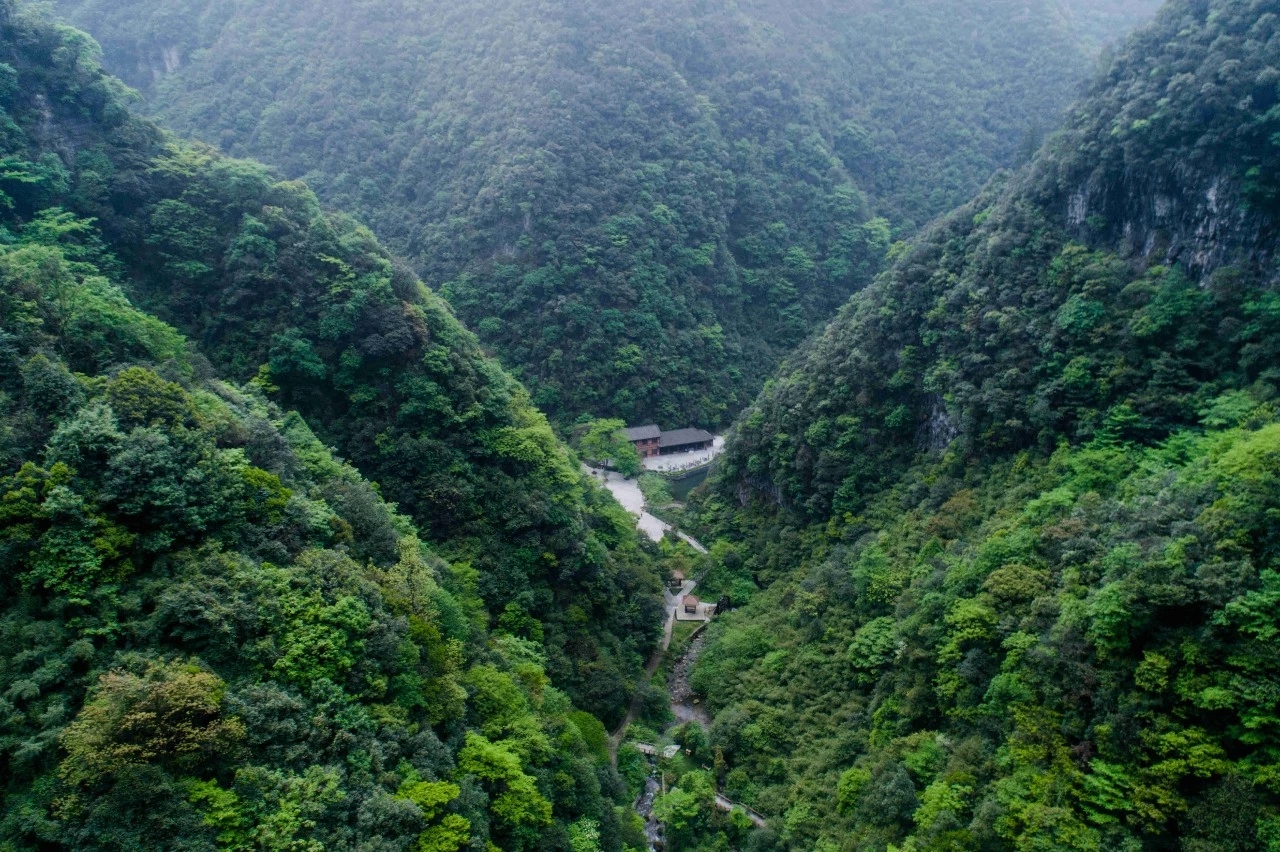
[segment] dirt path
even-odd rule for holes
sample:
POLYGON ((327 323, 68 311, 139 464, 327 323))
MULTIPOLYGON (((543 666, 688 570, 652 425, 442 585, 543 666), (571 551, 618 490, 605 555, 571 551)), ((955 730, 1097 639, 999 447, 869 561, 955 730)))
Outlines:
MULTIPOLYGON (((646 664, 643 685, 648 683, 657 672, 670 645, 676 614, 675 606, 668 605, 668 615, 664 628, 664 638, 659 648, 655 649, 646 664)), ((642 688, 637 688, 625 717, 610 738, 609 745, 611 761, 616 768, 618 750, 628 728, 639 714, 642 698, 642 688)))
MULTIPOLYGON (((702 635, 710 620, 698 627, 691 636, 687 649, 673 667, 669 692, 671 710, 677 725, 695 721, 708 728, 711 723, 710 715, 695 694, 689 681, 693 669, 705 645, 706 637, 702 635)), ((698 578, 685 583, 676 594, 664 589, 667 614, 661 646, 653 652, 645 668, 645 683, 652 679, 660 667, 669 649, 681 599, 697 588, 698 578)), ((636 811, 645 819, 645 832, 650 852, 659 848, 662 836, 662 826, 654 819, 653 806, 660 785, 652 775, 634 806, 636 811)), ((613 765, 617 766, 618 751, 628 728, 638 715, 641 707, 641 690, 637 690, 625 718, 610 738, 610 753, 613 765)), ((733 802, 717 790, 714 801, 716 807, 725 811, 741 809, 756 827, 762 829, 767 825, 765 817, 747 806, 733 802)))
POLYGON ((757 812, 739 803, 735 803, 717 791, 715 799, 715 803, 721 810, 732 811, 735 807, 743 810, 754 825, 758 828, 765 828, 767 824, 765 818, 757 812))
MULTIPOLYGON (((648 683, 656 673, 670 647, 674 626, 678 616, 679 607, 684 596, 691 594, 698 584, 698 578, 686 582, 677 593, 673 593, 665 588, 663 593, 667 612, 662 643, 651 655, 645 667, 644 685, 648 683)), ((618 750, 629 726, 639 714, 643 691, 638 687, 625 717, 610 738, 610 753, 612 762, 616 767, 618 750)), ((673 713, 679 716, 673 695, 672 702, 673 713)))
MULTIPOLYGON (((646 664, 643 683, 636 691, 624 719, 610 737, 609 746, 611 761, 617 767, 618 751, 628 728, 640 713, 643 688, 655 676, 670 648, 674 625, 679 617, 683 598, 692 594, 701 578, 686 581, 675 594, 665 587, 663 592, 667 613, 661 645, 651 655, 646 664)), ((696 697, 689 682, 690 675, 705 644, 702 632, 710 621, 709 616, 692 635, 686 652, 673 667, 670 691, 670 707, 677 724, 696 721, 708 728, 712 721, 705 708, 696 697)), ((636 481, 624 478, 620 474, 584 468, 595 478, 600 479, 624 508, 637 517, 637 527, 655 541, 661 541, 668 531, 674 531, 670 525, 646 511, 645 499, 636 481)), ((652 806, 658 791, 657 781, 651 776, 634 808, 646 819, 645 831, 650 850, 655 849, 662 830, 653 817, 652 806)), ((758 829, 766 826, 765 818, 754 810, 733 802, 718 791, 715 796, 715 806, 727 812, 740 807, 758 829)), ((704 555, 709 552, 700 542, 683 532, 675 531, 677 536, 696 551, 704 555)))

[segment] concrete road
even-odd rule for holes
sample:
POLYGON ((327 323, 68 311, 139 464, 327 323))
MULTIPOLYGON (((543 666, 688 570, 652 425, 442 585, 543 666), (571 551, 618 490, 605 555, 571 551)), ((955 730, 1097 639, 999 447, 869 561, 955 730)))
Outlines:
MULTIPOLYGON (((636 480, 628 479, 617 472, 606 472, 603 482, 621 505, 638 519, 638 528, 656 542, 661 542, 667 531, 672 529, 669 524, 647 512, 645 499, 636 480)), ((677 531, 677 536, 700 553, 708 553, 702 544, 686 534, 677 531)), ((597 481, 601 481, 600 471, 586 468, 597 481)))

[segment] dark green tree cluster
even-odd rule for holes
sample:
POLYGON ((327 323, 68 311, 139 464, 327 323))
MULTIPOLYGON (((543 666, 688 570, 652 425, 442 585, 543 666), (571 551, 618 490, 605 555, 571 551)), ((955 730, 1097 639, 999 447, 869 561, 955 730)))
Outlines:
POLYGON ((996 167, 1014 163, 1042 127, 1053 125, 1089 71, 1082 37, 1096 42, 1097 16, 1110 3, 1007 0, 709 3, 683 1, 397 0, 364 3, 279 0, 244 7, 224 0, 148 0, 132 3, 64 0, 59 8, 105 43, 109 66, 146 92, 147 107, 176 129, 307 179, 326 202, 354 212, 443 295, 530 389, 536 402, 566 426, 581 415, 711 426, 727 422, 749 401, 784 356, 879 270, 890 240, 971 197, 996 167))
MULTIPOLYGON (((695 507, 708 530, 726 536, 711 552, 712 582, 748 592, 749 603, 714 626, 692 678, 713 713, 708 745, 724 792, 770 816, 770 829, 753 842, 782 849, 899 850, 1273 852, 1280 847, 1280 672, 1275 665, 1280 558, 1280 315, 1277 311, 1273 179, 1279 169, 1280 5, 1270 0, 1178 0, 1116 53, 1096 86, 1032 163, 921 236, 775 379, 735 428, 718 480, 695 507)), ((692 836, 683 848, 712 848, 704 837, 692 836)))
POLYGON ((921 466, 873 501, 859 521, 832 532, 773 527, 752 545, 768 555, 744 560, 744 578, 769 586, 714 628, 692 680, 715 716, 708 737, 726 794, 769 815, 774 848, 846 850, 979 850, 1271 852, 1280 840, 1280 724, 1274 644, 1280 627, 1277 519, 1280 515, 1280 418, 1274 405, 1236 396, 1221 400, 1203 430, 1183 430, 1154 447, 1106 438, 1042 459, 1028 452, 998 464, 921 466), (789 570, 770 585, 771 560, 789 570))
POLYGON ((1100 433, 1151 441, 1191 423, 1225 390, 1251 388, 1264 399, 1275 393, 1277 313, 1269 284, 1276 274, 1274 220, 1280 197, 1270 189, 1280 171, 1280 92, 1274 70, 1280 62, 1269 3, 1167 7, 1157 25, 1134 37, 1036 161, 1015 176, 998 178, 976 200, 930 228, 877 282, 848 303, 837 320, 795 356, 738 424, 724 479, 746 482, 809 521, 858 512, 867 496, 894 481, 922 448, 970 457, 1031 448, 1050 453, 1061 439, 1078 441, 1100 433))
POLYGON ((639 845, 623 809, 628 791, 610 766, 604 723, 620 716, 661 617, 655 577, 628 515, 586 479, 517 383, 486 358, 444 305, 349 219, 324 213, 303 184, 274 182, 262 168, 188 145, 129 115, 125 88, 99 70, 97 45, 86 35, 0 1, 0 849, 380 850, 613 849, 639 845))
POLYGON ((27 223, 8 219, 0 259, 0 653, 0 847, 11 850, 368 850, 619 849, 625 838, 625 787, 609 764, 603 724, 550 684, 545 649, 504 624, 492 633, 470 569, 443 561, 355 469, 335 458, 296 413, 283 411, 257 388, 204 377, 198 354, 177 331, 135 308, 112 278, 118 266, 86 220, 48 211, 27 223))
MULTIPOLYGON (((198 348, 197 369, 256 386, 283 408, 300 412, 327 446, 335 447, 415 523, 443 557, 472 572, 474 586, 492 616, 523 624, 520 635, 544 645, 553 680, 583 707, 610 721, 620 714, 662 617, 649 555, 639 548, 629 516, 585 478, 520 385, 489 360, 444 304, 349 218, 325 213, 303 183, 274 181, 263 168, 172 139, 149 123, 130 117, 120 85, 98 70, 96 46, 86 35, 27 17, 9 23, 4 33, 6 134, 0 186, 9 218, 26 228, 65 232, 61 239, 86 256, 100 249, 134 301, 189 337, 198 348)), ((100 344, 96 337, 71 335, 89 353, 100 344)), ((363 512, 361 496, 334 497, 363 512)))

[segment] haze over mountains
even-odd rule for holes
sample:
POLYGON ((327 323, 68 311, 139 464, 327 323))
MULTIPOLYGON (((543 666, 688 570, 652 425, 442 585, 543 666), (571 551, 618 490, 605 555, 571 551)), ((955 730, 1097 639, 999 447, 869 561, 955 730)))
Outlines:
POLYGON ((653 2, 364 2, 161 0, 127 3, 64 0, 59 8, 103 42, 107 66, 144 92, 143 109, 178 131, 277 166, 288 177, 306 178, 325 203, 356 214, 442 294, 555 419, 566 423, 583 414, 709 426, 727 425, 787 353, 878 271, 889 243, 969 198, 995 171, 1026 156, 1092 74, 1097 45, 1153 11, 1156 4, 1003 0, 709 3, 672 0, 653 2))
MULTIPOLYGON (((1277 852, 1280 848, 1280 268, 1280 0, 1133 2, 504 2, 146 0, 58 4, 89 35, 55 21, 51 7, 0 0, 0 849, 468 852, 727 852, 1277 852), (708 547, 648 542, 570 448, 618 441, 611 415, 640 423, 732 425, 707 486, 661 510, 708 547), (664 656, 662 587, 677 575, 723 609, 696 641, 677 623, 664 656), (161 125, 269 164, 233 158, 161 125)), ((667 487, 640 480, 652 503, 667 487)))

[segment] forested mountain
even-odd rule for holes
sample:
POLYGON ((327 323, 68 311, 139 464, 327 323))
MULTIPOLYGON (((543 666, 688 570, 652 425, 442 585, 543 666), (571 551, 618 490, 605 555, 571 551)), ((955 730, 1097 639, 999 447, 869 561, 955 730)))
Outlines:
POLYGON ((123 85, 101 72, 91 38, 0 0, 0 849, 18 850, 620 849, 629 823, 617 818, 629 795, 610 766, 603 723, 620 715, 661 614, 652 557, 637 542, 633 519, 586 479, 517 383, 486 357, 444 304, 350 219, 325 213, 303 183, 274 181, 263 167, 180 141, 130 114, 123 85))
MULTIPOLYGON (((1280 344, 1276 217, 1280 212, 1280 4, 1272 0, 1174 0, 1151 26, 1118 48, 1101 77, 1034 161, 923 233, 813 341, 792 358, 735 427, 723 468, 699 508, 704 525, 720 534, 708 582, 751 602, 713 627, 692 679, 715 715, 704 757, 728 795, 767 814, 779 848, 837 850, 1164 850, 1258 852, 1280 849, 1280 674, 1274 653, 1280 626, 1280 344)), ((676 840, 681 849, 708 842, 707 822, 686 814, 676 840)))
POLYGON ((703 2, 699 0, 377 0, 268 0, 247 4, 231 0, 62 0, 58 8, 104 43, 108 66, 145 92, 145 107, 175 129, 306 178, 326 202, 358 213, 394 251, 407 258, 530 388, 536 402, 563 423, 586 413, 673 424, 726 422, 750 400, 782 357, 878 271, 890 241, 971 197, 997 167, 1013 163, 1060 114, 1088 75, 1100 33, 1140 15, 1153 0, 1117 4, 1078 0, 907 0, 703 2))
POLYGON ((1068 16, 1068 25, 1087 44, 1106 47, 1118 43, 1136 27, 1149 21, 1163 4, 1160 0, 1114 0, 1108 3, 1080 2, 1069 0, 1063 4, 1064 13, 1068 16))

